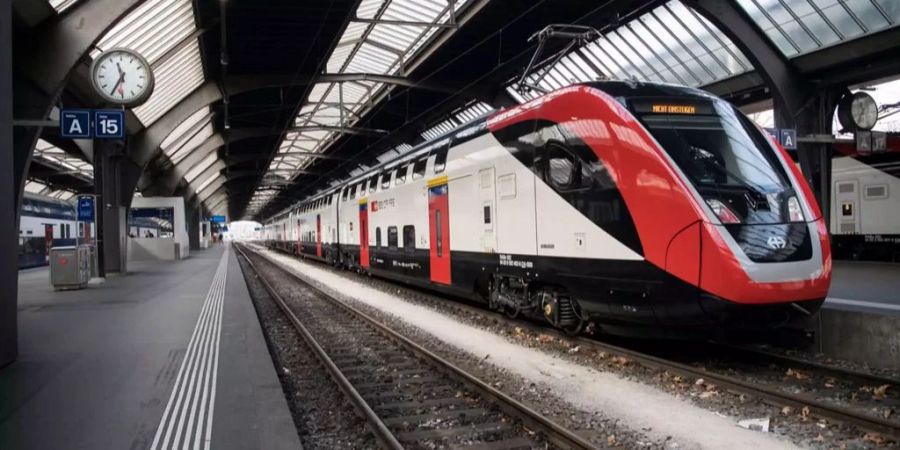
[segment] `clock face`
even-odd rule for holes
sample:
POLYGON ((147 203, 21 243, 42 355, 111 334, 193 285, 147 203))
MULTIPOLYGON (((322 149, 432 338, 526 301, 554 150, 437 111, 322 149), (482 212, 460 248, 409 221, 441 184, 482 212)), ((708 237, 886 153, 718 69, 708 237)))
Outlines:
POLYGON ((119 105, 136 106, 144 102, 151 94, 154 84, 152 69, 144 58, 132 51, 124 49, 114 49, 102 53, 91 65, 91 78, 93 86, 99 95, 105 100, 119 105))
POLYGON ((853 98, 851 105, 851 114, 854 121, 858 127, 863 130, 870 130, 876 123, 878 114, 877 105, 873 98, 867 94, 859 95, 861 93, 857 93, 853 98))

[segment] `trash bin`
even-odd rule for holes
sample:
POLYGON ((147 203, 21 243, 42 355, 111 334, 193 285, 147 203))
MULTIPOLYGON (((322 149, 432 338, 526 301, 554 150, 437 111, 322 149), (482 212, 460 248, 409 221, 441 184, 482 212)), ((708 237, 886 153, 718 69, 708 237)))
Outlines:
POLYGON ((51 284, 56 290, 81 289, 87 286, 90 279, 90 251, 89 246, 85 245, 73 246, 53 247, 50 251, 50 278, 51 284))

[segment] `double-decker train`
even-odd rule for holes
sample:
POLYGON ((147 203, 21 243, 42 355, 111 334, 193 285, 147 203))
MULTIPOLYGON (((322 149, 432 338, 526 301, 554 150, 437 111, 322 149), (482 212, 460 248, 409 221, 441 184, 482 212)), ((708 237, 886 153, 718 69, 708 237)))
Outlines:
POLYGON ((19 269, 44 265, 48 264, 49 250, 53 245, 74 245, 76 238, 76 215, 74 205, 67 201, 26 192, 23 198, 19 233, 17 259, 19 269))
POLYGON ((512 316, 523 314, 542 316, 559 328, 575 332, 590 322, 611 333, 691 332, 780 326, 815 312, 826 298, 831 276, 831 254, 824 220, 810 189, 789 155, 732 105, 702 90, 672 85, 625 81, 603 81, 570 86, 473 122, 416 147, 408 153, 282 211, 263 226, 267 244, 301 256, 438 291, 480 300, 512 316))

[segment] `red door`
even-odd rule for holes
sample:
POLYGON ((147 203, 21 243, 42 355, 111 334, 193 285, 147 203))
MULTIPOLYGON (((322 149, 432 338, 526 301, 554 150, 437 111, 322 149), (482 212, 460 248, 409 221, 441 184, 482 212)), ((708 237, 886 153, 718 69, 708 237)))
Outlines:
POLYGON ((430 281, 447 285, 451 284, 450 240, 449 229, 449 201, 447 180, 443 178, 429 183, 429 218, 430 252, 430 281))
POLYGON ((303 248, 302 237, 303 237, 301 224, 302 220, 298 219, 297 224, 298 236, 296 244, 296 254, 300 256, 303 252, 303 248))
POLYGON ((370 265, 369 260, 368 226, 367 202, 364 198, 359 204, 359 217, 360 249, 360 265, 365 268, 369 268, 370 265))
POLYGON ((316 256, 322 258, 322 248, 321 225, 321 216, 317 214, 316 219, 316 256))

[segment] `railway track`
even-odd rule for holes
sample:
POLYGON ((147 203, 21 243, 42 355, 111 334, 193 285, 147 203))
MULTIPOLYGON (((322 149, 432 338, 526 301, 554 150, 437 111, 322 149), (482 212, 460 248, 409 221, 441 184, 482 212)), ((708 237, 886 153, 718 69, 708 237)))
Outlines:
MULTIPOLYGON (((648 368, 694 379, 702 379, 721 388, 735 393, 753 396, 768 404, 780 407, 791 407, 798 411, 807 410, 810 417, 826 419, 854 426, 865 431, 880 433, 900 442, 900 423, 896 414, 891 418, 882 417, 866 412, 864 407, 852 407, 833 401, 824 401, 816 397, 823 392, 809 391, 800 393, 787 390, 800 384, 784 383, 780 384, 762 383, 757 379, 726 374, 724 370, 717 370, 700 367, 655 354, 602 341, 586 336, 570 336, 547 326, 523 319, 510 319, 502 314, 464 303, 441 298, 414 288, 406 289, 420 300, 442 306, 463 314, 485 316, 504 324, 551 336, 570 345, 627 358, 648 368)), ((716 343, 710 344, 728 352, 733 361, 752 358, 770 365, 781 364, 772 371, 784 373, 787 368, 801 367, 819 379, 834 379, 836 384, 855 385, 889 386, 890 400, 900 404, 900 380, 878 375, 791 357, 744 346, 731 346, 716 343)), ((395 289, 397 285, 381 280, 395 289)))
POLYGON ((416 448, 470 448, 487 450, 556 448, 569 449, 595 448, 588 440, 559 425, 387 327, 366 314, 324 292, 264 257, 253 257, 254 250, 236 245, 238 251, 326 369, 333 380, 362 417, 380 445, 387 449, 416 448), (272 282, 271 270, 278 271, 280 283, 272 282), (284 287, 283 280, 289 280, 290 288, 284 287))

